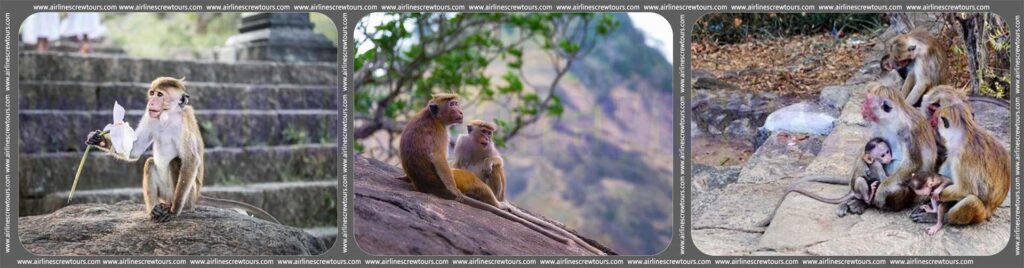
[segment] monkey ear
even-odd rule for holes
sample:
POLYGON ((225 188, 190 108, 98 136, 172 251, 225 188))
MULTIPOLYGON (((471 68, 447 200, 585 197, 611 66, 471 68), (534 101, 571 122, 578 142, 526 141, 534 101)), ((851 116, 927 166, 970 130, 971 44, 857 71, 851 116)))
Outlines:
POLYGON ((867 154, 866 154, 862 157, 864 162, 870 165, 871 164, 873 163, 873 159, 867 154))
POLYGON ((186 105, 188 105, 190 96, 188 94, 184 94, 184 92, 180 99, 179 103, 179 107, 183 107, 186 105))
POLYGON ((439 108, 437 104, 432 103, 428 105, 430 112, 433 116, 436 116, 438 114, 439 110, 439 108))

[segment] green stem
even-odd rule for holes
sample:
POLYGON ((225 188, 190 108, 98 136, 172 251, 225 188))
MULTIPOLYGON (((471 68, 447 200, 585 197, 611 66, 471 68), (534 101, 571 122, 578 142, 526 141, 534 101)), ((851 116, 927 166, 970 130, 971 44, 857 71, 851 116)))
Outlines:
POLYGON ((70 203, 72 199, 73 195, 78 183, 85 162, 89 153, 89 152, 93 147, 92 145, 88 145, 81 159, 75 176, 74 179, 72 187, 69 193, 68 200, 67 202, 70 203))

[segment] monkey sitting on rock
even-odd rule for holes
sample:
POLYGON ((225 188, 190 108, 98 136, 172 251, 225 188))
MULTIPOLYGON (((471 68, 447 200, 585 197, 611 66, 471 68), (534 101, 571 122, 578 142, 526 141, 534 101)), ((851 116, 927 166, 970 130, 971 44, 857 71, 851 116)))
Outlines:
POLYGON ((842 197, 838 198, 827 198, 797 187, 797 184, 790 186, 777 203, 772 213, 768 215, 765 219, 758 223, 758 226, 764 227, 769 225, 776 211, 789 193, 794 192, 801 194, 822 202, 832 204, 838 204, 837 215, 841 217, 845 216, 848 209, 848 204, 851 199, 858 199, 866 203, 872 203, 879 183, 888 177, 883 166, 893 161, 891 148, 884 139, 876 137, 868 141, 865 145, 863 154, 854 163, 854 172, 850 178, 850 191, 842 197))
POLYGON ((204 176, 204 145, 195 116, 182 80, 169 77, 161 77, 152 81, 147 93, 147 104, 145 113, 137 127, 130 152, 117 152, 111 140, 103 135, 101 130, 91 131, 85 142, 126 161, 136 161, 152 146, 153 156, 146 159, 143 171, 143 195, 146 206, 146 210, 154 221, 164 222, 181 213, 185 208, 194 209, 200 200, 206 204, 224 208, 243 210, 265 220, 279 223, 276 219, 264 210, 242 202, 209 197, 200 195, 204 176))

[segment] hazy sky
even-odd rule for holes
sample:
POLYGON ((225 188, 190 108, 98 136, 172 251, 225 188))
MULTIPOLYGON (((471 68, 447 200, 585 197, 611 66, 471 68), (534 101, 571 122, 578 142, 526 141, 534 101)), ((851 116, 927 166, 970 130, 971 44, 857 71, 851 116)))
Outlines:
MULTIPOLYGON (((629 18, 632 20, 634 26, 645 35, 645 44, 656 49, 668 60, 670 64, 674 62, 673 51, 673 33, 668 21, 658 14, 652 13, 628 13, 629 18)), ((376 25, 383 21, 390 20, 382 13, 373 13, 362 18, 371 25, 376 25)), ((374 47, 369 42, 365 42, 356 50, 360 53, 374 47)), ((355 34, 355 39, 366 39, 358 30, 355 34)))
POLYGON ((672 64, 674 59, 673 54, 673 45, 674 41, 671 27, 668 22, 660 15, 653 13, 628 13, 628 15, 637 29, 644 33, 645 37, 645 44, 656 49, 672 64))

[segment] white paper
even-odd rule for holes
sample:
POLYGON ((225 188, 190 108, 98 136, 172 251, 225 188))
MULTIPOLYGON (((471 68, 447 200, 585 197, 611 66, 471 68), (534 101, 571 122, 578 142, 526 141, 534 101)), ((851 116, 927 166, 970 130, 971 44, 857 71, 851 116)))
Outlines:
POLYGON ((125 109, 115 101, 113 109, 113 123, 106 126, 104 130, 109 132, 112 145, 111 148, 115 154, 118 154, 127 158, 133 146, 135 138, 135 133, 128 123, 124 122, 125 109))

